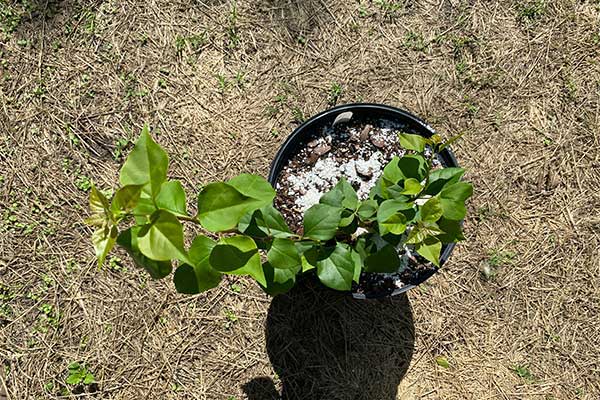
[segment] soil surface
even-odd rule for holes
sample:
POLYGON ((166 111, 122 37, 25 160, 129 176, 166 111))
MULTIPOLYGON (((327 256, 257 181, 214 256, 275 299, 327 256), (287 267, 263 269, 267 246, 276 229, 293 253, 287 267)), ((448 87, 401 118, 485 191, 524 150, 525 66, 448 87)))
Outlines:
MULTIPOLYGON (((313 205, 318 203, 321 196, 328 191, 344 176, 354 188, 361 200, 367 199, 370 191, 380 177, 385 166, 394 156, 402 157, 407 151, 399 145, 397 134, 406 131, 406 127, 396 122, 382 119, 350 124, 339 124, 334 127, 323 128, 322 132, 317 132, 301 147, 297 153, 280 172, 276 186, 278 194, 274 204, 282 213, 292 230, 302 234, 302 217, 304 212, 313 205)), ((379 297, 387 295, 409 284, 417 285, 436 272, 436 267, 409 249, 402 248, 397 250, 403 260, 402 266, 397 273, 376 273, 362 272, 359 284, 354 284, 352 292, 370 297, 379 297)), ((434 160, 434 166, 440 166, 439 160, 434 160)))

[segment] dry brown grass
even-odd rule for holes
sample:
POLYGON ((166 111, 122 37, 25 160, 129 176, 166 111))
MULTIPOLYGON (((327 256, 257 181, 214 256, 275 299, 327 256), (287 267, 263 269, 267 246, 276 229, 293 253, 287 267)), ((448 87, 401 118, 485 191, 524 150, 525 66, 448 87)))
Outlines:
MULTIPOLYGON (((34 0, 33 9, 1 43, 0 124, 0 295, 0 358, 6 367, 0 386, 9 399, 55 398, 66 377, 66 366, 75 359, 86 363, 98 380, 98 392, 77 396, 122 399, 247 399, 266 399, 284 386, 289 398, 320 399, 600 399, 600 253, 600 150, 600 4, 596 1, 555 0, 536 11, 533 1, 433 0, 429 1, 239 0, 234 28, 231 19, 232 2, 204 1, 66 0, 58 3, 34 0), (335 82, 344 88, 339 102, 365 101, 392 104, 415 112, 444 134, 468 132, 455 150, 476 189, 466 226, 468 241, 458 247, 444 271, 401 300, 348 305, 348 300, 328 298, 324 308, 305 303, 324 301, 322 296, 295 295, 289 315, 281 310, 287 298, 271 301, 248 279, 235 280, 241 291, 232 291, 233 280, 208 293, 192 297, 177 295, 170 281, 152 282, 125 260, 126 271, 96 270, 83 218, 86 206, 85 177, 92 177, 100 187, 114 187, 120 162, 112 154, 119 138, 134 139, 144 121, 152 125, 172 156, 172 176, 182 179, 190 191, 211 179, 223 179, 242 171, 266 174, 271 158, 300 115, 309 116, 327 107, 330 87, 335 82), (519 377, 513 367, 526 365, 533 378, 519 377), (287 353, 281 342, 288 334, 297 351, 287 353), (496 277, 486 280, 480 271, 491 263, 496 277), (438 355, 449 359, 449 370, 435 364, 438 355), (207 40, 201 41, 178 40, 205 33, 207 40), (223 75, 229 83, 221 89, 216 75, 223 75), (234 313, 238 321, 228 321, 224 310, 234 313), (242 85, 235 84, 237 73, 245 74, 242 85), (385 4, 400 4, 398 10, 385 9, 385 4), (314 346, 299 331, 315 338, 314 346)), ((22 1, 6 0, 1 5, 23 13, 22 1)))

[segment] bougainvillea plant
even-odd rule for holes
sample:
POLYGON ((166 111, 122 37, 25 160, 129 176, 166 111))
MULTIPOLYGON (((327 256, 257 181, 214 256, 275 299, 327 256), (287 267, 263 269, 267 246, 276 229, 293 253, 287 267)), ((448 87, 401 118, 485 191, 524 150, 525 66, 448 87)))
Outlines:
POLYGON ((368 199, 359 200, 356 191, 344 178, 304 214, 302 235, 291 231, 280 213, 272 204, 276 194, 270 183, 258 175, 242 174, 224 182, 209 183, 202 188, 197 196, 197 210, 193 214, 188 211, 185 191, 180 181, 168 179, 168 155, 154 140, 146 126, 120 171, 120 186, 110 200, 93 185, 90 196, 91 217, 86 221, 95 228, 92 239, 100 267, 115 244, 125 249, 136 264, 156 279, 168 276, 176 265, 172 280, 180 293, 195 294, 216 287, 224 274, 252 276, 266 292, 273 295, 284 292, 293 287, 299 274, 315 273, 324 285, 337 290, 351 290, 353 280, 358 282, 361 272, 396 272, 402 263, 397 249, 408 247, 435 265, 439 266, 442 244, 464 240, 460 224, 466 213, 465 202, 472 194, 472 184, 459 181, 465 171, 460 168, 433 168, 433 157, 456 138, 444 143, 437 134, 430 138, 404 133, 399 135, 400 143, 410 154, 392 159, 385 167, 381 177, 373 188, 368 199), (185 245, 184 224, 198 224, 203 232, 194 237, 189 248, 185 245))

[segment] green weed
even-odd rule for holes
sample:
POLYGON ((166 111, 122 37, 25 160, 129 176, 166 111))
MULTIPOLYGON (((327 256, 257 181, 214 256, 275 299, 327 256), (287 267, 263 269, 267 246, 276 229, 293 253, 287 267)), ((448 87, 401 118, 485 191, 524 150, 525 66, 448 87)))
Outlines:
POLYGON ((546 6, 545 1, 541 0, 527 2, 518 6, 518 19, 523 22, 530 22, 538 19, 542 17, 546 10, 546 6))
POLYGON ((533 382, 535 379, 534 375, 530 372, 529 367, 526 365, 516 365, 511 368, 513 372, 514 372, 520 377, 529 382, 533 382))
POLYGON ((410 31, 405 35, 403 44, 405 48, 412 50, 419 51, 425 51, 429 45, 425 41, 422 35, 418 33, 410 31))
POLYGON ((86 366, 81 364, 77 362, 74 362, 68 365, 68 375, 65 382, 70 385, 78 385, 82 384, 87 385, 95 383, 95 379, 94 375, 90 372, 86 366))
POLYGON ((333 82, 335 83, 332 83, 329 92, 328 99, 328 103, 331 107, 337 103, 343 92, 342 87, 340 84, 333 82))

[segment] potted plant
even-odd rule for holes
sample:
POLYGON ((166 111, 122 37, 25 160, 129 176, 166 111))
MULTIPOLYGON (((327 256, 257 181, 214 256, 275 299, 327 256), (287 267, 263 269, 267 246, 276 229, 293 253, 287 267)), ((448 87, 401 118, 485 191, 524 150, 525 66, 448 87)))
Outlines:
POLYGON ((250 275, 270 295, 287 292, 299 277, 315 276, 328 288, 350 292, 357 298, 387 296, 403 292, 431 276, 448 258, 455 242, 463 240, 462 221, 466 213, 465 202, 472 194, 472 184, 459 181, 465 171, 459 168, 448 146, 456 137, 444 142, 428 125, 404 111, 387 106, 367 104, 353 104, 334 108, 312 118, 293 132, 278 153, 272 165, 268 181, 258 175, 242 174, 227 181, 207 183, 197 195, 197 211, 192 215, 187 209, 186 195, 181 182, 167 179, 168 155, 152 138, 146 126, 120 171, 120 186, 110 200, 93 185, 90 194, 91 225, 95 227, 92 239, 100 266, 115 243, 125 249, 136 263, 156 279, 170 275, 176 263, 173 282, 180 293, 199 293, 217 286, 223 274, 250 275), (203 228, 187 248, 184 244, 184 226, 187 222, 203 228))

